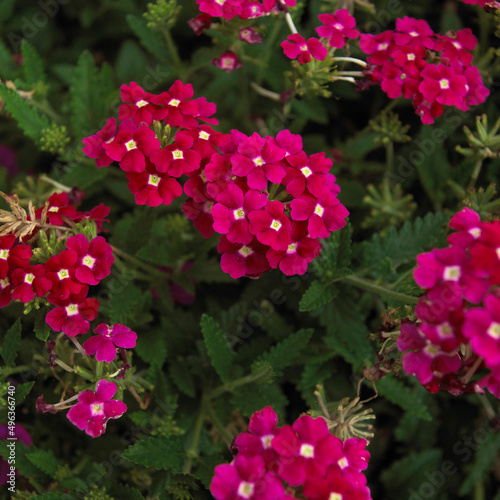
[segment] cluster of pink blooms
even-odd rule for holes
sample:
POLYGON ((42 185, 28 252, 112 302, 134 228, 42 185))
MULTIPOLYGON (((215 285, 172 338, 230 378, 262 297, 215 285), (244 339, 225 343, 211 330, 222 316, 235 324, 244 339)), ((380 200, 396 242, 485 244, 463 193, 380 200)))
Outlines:
POLYGON ((182 206, 184 213, 205 238, 216 232, 222 235, 217 249, 222 254, 221 267, 235 279, 244 276, 257 277, 272 268, 279 268, 286 274, 304 274, 308 264, 320 253, 321 245, 319 241, 344 226, 348 212, 337 198, 340 189, 333 174, 328 173, 333 163, 322 152, 308 156, 303 150, 301 136, 284 129, 274 137, 255 134, 248 136, 236 130, 228 134, 216 133, 209 124, 200 124, 199 120, 213 124, 218 122, 210 116, 215 112, 215 105, 204 98, 192 99, 193 87, 177 80, 168 91, 156 96, 148 93, 135 83, 122 86, 122 99, 125 103, 120 106, 119 119, 124 121, 116 128, 116 121, 111 117, 102 131, 84 140, 84 152, 96 161, 97 166, 108 166, 115 160, 126 173, 137 204, 153 206, 170 203, 184 192, 189 197, 182 206), (158 122, 163 122, 161 130, 169 130, 169 140, 163 143, 163 137, 157 137, 158 122), (182 188, 178 180, 183 175, 187 177, 182 188))
POLYGON ((221 17, 228 20, 237 17, 244 19, 252 19, 268 15, 272 13, 276 14, 282 11, 286 11, 288 6, 296 6, 296 0, 263 0, 262 2, 257 0, 195 0, 199 6, 200 12, 204 13, 211 17, 221 17))
POLYGON ((310 62, 312 58, 322 61, 325 59, 328 53, 328 46, 336 49, 345 47, 346 42, 346 38, 355 39, 361 34, 355 27, 356 25, 355 17, 351 16, 347 9, 340 9, 331 14, 320 14, 318 18, 322 25, 316 28, 317 33, 322 39, 312 37, 307 40, 298 33, 290 34, 286 40, 281 43, 285 55, 291 59, 298 59, 299 64, 304 64, 310 62))
POLYGON ((369 65, 366 71, 367 81, 376 84, 380 83, 383 91, 391 98, 403 97, 412 100, 412 104, 424 124, 432 124, 435 118, 444 113, 444 106, 454 106, 463 111, 467 111, 469 107, 484 102, 489 92, 483 84, 478 68, 471 65, 473 57, 471 51, 475 48, 477 41, 469 28, 454 32, 450 32, 445 35, 434 33, 425 20, 406 17, 396 20, 396 29, 385 31, 377 35, 362 34, 360 38, 360 48, 369 55, 367 61, 369 65))
POLYGON ((252 415, 249 425, 249 432, 243 432, 236 437, 232 446, 234 460, 229 464, 217 465, 210 489, 216 500, 292 500, 296 498, 306 498, 312 500, 371 500, 370 490, 366 485, 366 477, 361 471, 367 468, 370 453, 365 449, 367 443, 365 439, 351 438, 344 441, 330 434, 325 420, 321 417, 316 418, 306 415, 300 417, 292 424, 277 428, 278 416, 271 407, 266 407, 252 415))
POLYGON ((418 255, 417 260, 418 266, 414 273, 415 282, 425 290, 416 307, 417 324, 406 323, 402 325, 397 344, 401 351, 410 351, 403 355, 403 369, 410 374, 415 374, 421 383, 432 393, 442 389, 454 394, 465 392, 482 392, 485 387, 496 397, 500 397, 500 221, 486 222, 480 220, 480 216, 471 209, 465 208, 450 219, 450 226, 455 232, 448 237, 449 247, 418 255))

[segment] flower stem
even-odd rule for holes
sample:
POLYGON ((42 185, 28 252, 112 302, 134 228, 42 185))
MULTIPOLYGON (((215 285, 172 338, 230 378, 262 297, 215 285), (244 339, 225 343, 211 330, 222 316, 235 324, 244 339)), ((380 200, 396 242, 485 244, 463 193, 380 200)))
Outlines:
POLYGON ((208 399, 213 399, 218 396, 226 392, 231 392, 238 387, 254 382, 268 375, 268 371, 260 371, 262 372, 252 373, 239 379, 237 379, 231 382, 227 382, 216 388, 208 394, 208 399))
POLYGON ((419 298, 417 297, 398 292, 393 291, 370 280, 356 276, 347 276, 341 279, 357 287, 376 294, 392 298, 408 304, 414 304, 418 303, 419 298))
POLYGON ((187 452, 187 458, 183 468, 183 473, 188 475, 191 471, 192 467, 193 459, 197 457, 197 449, 203 426, 205 415, 207 408, 207 398, 206 394, 203 394, 199 409, 198 416, 195 425, 193 436, 190 447, 187 452))
POLYGON ((287 23, 292 34, 294 34, 298 33, 298 32, 295 26, 292 18, 290 13, 288 12, 286 12, 285 17, 287 23))
POLYGON ((164 37, 168 48, 173 60, 173 63, 177 73, 182 80, 184 76, 184 68, 181 60, 176 46, 174 42, 169 29, 165 28, 162 31, 164 37))
POLYGON ((77 339, 73 337, 70 337, 71 340, 75 346, 85 359, 86 356, 87 358, 87 354, 86 353, 77 339))
POLYGON ((157 269, 133 256, 112 245, 110 245, 114 253, 115 253, 125 260, 133 264, 137 267, 141 269, 154 276, 158 276, 158 271, 157 269))
POLYGON ((266 89, 254 82, 250 82, 250 85, 258 94, 273 100, 276 101, 280 102, 281 101, 281 97, 279 93, 266 89))
POLYGON ((367 67, 367 63, 364 61, 356 58, 344 56, 340 57, 333 57, 332 62, 341 62, 339 61, 347 62, 351 62, 365 68, 367 67))
POLYGON ((474 188, 482 168, 483 163, 483 159, 482 158, 477 160, 474 166, 470 181, 468 187, 470 189, 474 188))
POLYGON ((228 445, 232 442, 234 436, 230 433, 229 433, 220 420, 212 406, 213 405, 207 404, 207 413, 211 421, 226 441, 228 445))

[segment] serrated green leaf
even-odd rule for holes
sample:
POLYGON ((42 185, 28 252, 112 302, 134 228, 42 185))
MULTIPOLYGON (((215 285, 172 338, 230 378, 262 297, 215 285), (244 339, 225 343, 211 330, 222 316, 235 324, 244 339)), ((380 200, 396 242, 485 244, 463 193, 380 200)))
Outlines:
MULTIPOLYGON (((409 498, 413 495, 412 490, 417 491, 423 483, 429 483, 428 474, 438 470, 441 463, 441 451, 436 449, 432 449, 417 453, 413 453, 393 463, 390 467, 385 469, 382 473, 382 480, 388 491, 388 498, 409 498)), ((426 498, 436 498, 437 489, 432 487, 434 494, 426 498)))
POLYGON ((132 15, 127 15, 126 18, 128 25, 139 39, 142 45, 157 59, 162 62, 166 62, 167 58, 168 50, 161 36, 147 27, 147 22, 142 18, 132 15))
POLYGON ((23 57, 23 66, 25 81, 29 84, 35 84, 39 82, 46 82, 46 76, 42 58, 40 56, 34 47, 25 39, 21 44, 21 53, 23 57))
POLYGON ((126 282, 121 288, 113 287, 113 291, 110 293, 109 308, 109 312, 111 323, 116 323, 125 324, 130 323, 129 319, 132 319, 137 312, 143 310, 150 298, 149 294, 145 294, 132 283, 126 282))
POLYGON ((231 403, 243 413, 246 417, 250 417, 254 412, 260 410, 266 406, 272 406, 281 418, 284 414, 284 409, 288 401, 278 385, 274 383, 268 384, 257 384, 253 383, 242 387, 231 397, 231 403))
POLYGON ((80 493, 88 493, 88 486, 89 486, 87 482, 75 476, 71 476, 64 479, 60 482, 61 486, 70 490, 73 490, 80 493))
POLYGON ((449 216, 443 213, 429 213, 423 219, 418 217, 413 222, 407 221, 399 231, 391 226, 382 238, 376 233, 371 240, 363 243, 362 250, 364 265, 371 269, 370 275, 378 277, 380 270, 380 263, 384 262, 387 267, 387 259, 391 260, 394 270, 402 264, 415 260, 417 254, 431 248, 445 243, 446 235, 445 227, 449 220, 449 216))
POLYGON ((460 487, 459 494, 462 495, 466 495, 470 493, 476 484, 483 481, 488 473, 492 470, 498 455, 500 448, 500 434, 491 432, 487 439, 480 443, 475 454, 475 461, 471 468, 467 477, 460 487))
POLYGON ((301 353, 303 349, 307 346, 314 332, 314 329, 302 329, 280 342, 258 358, 258 362, 266 362, 270 364, 275 374, 278 376, 282 374, 284 368, 290 366, 301 353))
POLYGON ((22 326, 20 319, 18 318, 12 326, 7 332, 4 339, 2 347, 1 354, 6 366, 13 366, 16 358, 18 349, 20 345, 22 326))
POLYGON ((34 326, 34 330, 36 337, 44 342, 46 342, 52 331, 53 331, 46 322, 45 320, 47 312, 46 307, 42 307, 37 313, 35 317, 34 326))
POLYGON ((21 384, 16 387, 15 396, 15 398, 16 406, 23 402, 31 390, 35 382, 33 380, 32 382, 28 382, 21 384))
POLYGON ((227 381, 229 377, 231 366, 234 360, 234 354, 231 349, 230 344, 226 336, 214 319, 206 314, 203 313, 200 324, 204 339, 205 345, 213 366, 222 380, 227 381))
POLYGON ((13 80, 16 70, 12 61, 12 55, 8 48, 2 40, 0 40, 0 77, 4 80, 13 80))
POLYGON ((11 114, 16 121, 19 127, 24 131, 25 135, 37 142, 40 138, 42 130, 43 130, 49 127, 49 121, 45 115, 41 115, 38 111, 29 105, 16 91, 0 83, 0 96, 3 100, 6 108, 11 114))
POLYGON ((140 357, 146 362, 159 368, 163 365, 167 357, 167 348, 164 333, 160 330, 156 329, 151 331, 141 332, 137 339, 137 343, 135 347, 135 350, 140 357))
MULTIPOLYGON (((27 459, 26 454, 29 450, 29 449, 24 443, 17 439, 15 446, 15 459, 16 461, 15 466, 19 473, 27 477, 47 477, 27 459)), ((0 456, 7 460, 10 454, 10 449, 7 447, 9 442, 4 440, 0 440, 0 456)))
POLYGON ((169 369, 169 374, 173 381, 180 390, 187 395, 194 398, 196 394, 196 390, 193 376, 191 371, 186 360, 176 360, 170 364, 169 369))
POLYGON ((114 486, 110 491, 114 498, 122 500, 144 500, 144 496, 140 492, 140 491, 135 488, 125 485, 119 484, 121 485, 114 486))
POLYGON ((40 470, 46 474, 52 476, 55 472, 62 464, 55 456, 51 450, 38 449, 31 452, 25 453, 28 460, 40 470))
POLYGON ((175 473, 181 471, 183 462, 185 458, 185 454, 183 441, 180 436, 172 436, 168 438, 161 436, 159 437, 151 437, 130 446, 122 453, 122 457, 133 463, 162 470, 170 470, 175 473))
POLYGON ((314 280, 304 294, 299 305, 299 310, 303 312, 312 310, 320 307, 331 301, 339 292, 338 288, 331 284, 329 285, 325 285, 319 280, 314 280))
POLYGON ((393 403, 423 420, 428 421, 432 420, 431 413, 420 396, 420 395, 397 379, 393 375, 389 374, 376 383, 377 388, 380 394, 393 403))

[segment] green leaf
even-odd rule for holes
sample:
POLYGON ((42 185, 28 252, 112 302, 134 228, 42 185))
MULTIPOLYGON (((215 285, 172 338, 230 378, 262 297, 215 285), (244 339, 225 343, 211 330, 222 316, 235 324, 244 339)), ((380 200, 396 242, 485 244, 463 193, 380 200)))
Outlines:
POLYGON ((169 367, 169 374, 174 382, 181 391, 190 397, 194 398, 196 394, 195 382, 192 373, 187 361, 188 360, 182 359, 181 360, 177 360, 171 363, 169 367))
MULTIPOLYGON (((15 443, 15 459, 16 461, 15 465, 19 473, 20 474, 27 477, 44 477, 42 472, 29 461, 26 456, 27 452, 31 450, 23 443, 19 439, 15 443)), ((0 444, 0 456, 7 460, 10 454, 10 449, 7 447, 9 442, 1 439, 0 444)))
POLYGON ((314 280, 304 294, 299 305, 299 310, 303 312, 312 310, 318 308, 331 301, 339 292, 338 288, 331 284, 329 285, 325 285, 319 280, 314 280))
POLYGON ((135 350, 140 357, 146 362, 159 368, 163 365, 167 357, 167 348, 164 335, 162 331, 157 329, 157 330, 142 332, 138 336, 137 342, 135 350))
POLYGON ((166 62, 167 58, 168 50, 161 36, 147 27, 147 22, 142 18, 132 15, 127 15, 126 19, 129 26, 145 48, 157 59, 162 62, 166 62))
POLYGON ((231 367, 233 362, 234 354, 231 349, 230 344, 226 336, 215 320, 211 317, 203 313, 200 324, 204 339, 206 348, 212 362, 213 366, 222 380, 224 381, 228 381, 231 367))
POLYGON ((35 84, 39 82, 46 82, 46 76, 42 58, 40 56, 34 47, 25 38, 21 44, 21 53, 23 57, 23 69, 26 83, 31 84, 35 84))
POLYGON ((36 337, 44 342, 46 342, 49 337, 51 332, 53 331, 46 322, 45 320, 47 312, 46 307, 42 307, 36 314, 34 324, 34 330, 36 337))
POLYGON ((51 450, 39 449, 26 453, 28 460, 40 470, 46 474, 52 476, 56 471, 62 464, 55 456, 51 450))
POLYGON ((135 488, 131 487, 127 485, 119 484, 121 485, 114 486, 110 491, 114 498, 122 500, 144 500, 144 496, 140 492, 140 491, 135 488))
POLYGON ((71 476, 64 479, 60 482, 61 486, 68 489, 73 490, 80 493, 87 493, 89 486, 87 482, 75 476, 71 476))
POLYGON ((328 124, 328 113, 327 109, 321 99, 316 98, 314 99, 306 99, 300 100, 294 99, 292 102, 292 110, 302 117, 321 124, 328 124))
MULTIPOLYGON (((436 449, 431 449, 418 453, 413 453, 400 460, 396 461, 382 472, 382 481, 387 488, 388 498, 409 498, 413 495, 412 490, 418 491, 422 484, 429 483, 428 476, 440 468, 441 462, 441 451, 436 449)), ((437 498, 434 494, 430 496, 426 496, 426 498, 437 498)), ((434 493, 437 493, 436 489, 431 485, 434 493)))
POLYGON ((279 416, 284 416, 284 408, 289 403, 278 385, 273 383, 269 384, 261 384, 253 383, 239 388, 235 394, 231 397, 231 403, 243 413, 246 417, 250 417, 254 412, 260 410, 266 406, 272 406, 279 416))
POLYGON ((172 436, 168 438, 162 436, 158 437, 151 437, 130 446, 122 453, 122 457, 135 464, 161 469, 170 470, 175 473, 181 471, 182 466, 185 456, 183 441, 180 436, 172 436))
POLYGON ((301 353, 303 349, 307 346, 314 332, 314 329, 302 329, 291 335, 273 347, 267 352, 260 356, 257 361, 269 363, 272 367, 274 372, 277 376, 281 375, 284 368, 290 366, 301 353))
POLYGON ((16 388, 15 394, 15 398, 16 406, 23 402, 31 390, 35 382, 31 381, 32 382, 28 382, 18 385, 16 388))
MULTIPOLYGON (((500 434, 496 433, 496 434, 490 431, 489 436, 479 444, 476 453, 475 460, 466 479, 462 484, 459 491, 459 495, 465 495, 470 493, 476 484, 482 482, 490 471, 492 471, 500 449, 500 434)), ((489 431, 484 429, 485 433, 489 431)))
POLYGON ((129 320, 136 319, 135 314, 145 310, 146 305, 150 300, 150 295, 143 292, 130 282, 124 280, 121 287, 113 286, 113 291, 110 292, 109 311, 111 323, 115 323, 126 324, 130 322, 129 320))
POLYGON ((399 406, 405 410, 423 420, 428 421, 433 420, 429 410, 419 394, 415 391, 405 385, 399 380, 395 378, 392 374, 388 374, 376 383, 376 386, 380 394, 393 403, 399 406))
POLYGON ((415 260, 416 255, 428 249, 444 244, 446 237, 445 227, 449 220, 449 216, 443 213, 429 213, 423 218, 417 217, 413 222, 407 221, 399 231, 391 226, 382 238, 376 233, 371 240, 363 243, 362 250, 364 265, 372 269, 371 274, 377 277, 380 270, 380 265, 389 258, 394 269, 402 264, 415 260))
POLYGON ((16 121, 19 127, 23 130, 25 134, 36 142, 40 139, 41 131, 49 127, 49 121, 45 115, 41 115, 38 111, 29 105, 28 102, 24 101, 16 91, 0 83, 0 96, 3 100, 8 111, 10 111, 13 117, 16 121))
POLYGON ((215 454, 207 456, 203 457, 203 459, 198 461, 199 465, 194 473, 194 476, 201 481, 203 485, 208 489, 214 476, 214 470, 217 465, 225 463, 226 461, 225 457, 220 454, 215 454))
MULTIPOLYGON (((82 189, 86 189, 95 184, 102 184, 104 180, 110 175, 110 169, 104 168, 97 168, 81 162, 77 159, 75 163, 71 162, 67 165, 65 165, 62 176, 59 180, 62 184, 71 186, 75 185, 82 189)), ((83 154, 80 149, 76 154, 83 160, 83 154)))
POLYGON ((0 2, 0 25, 4 23, 9 20, 12 16, 16 0, 2 0, 2 2, 0 2))
POLYGON ((16 69, 12 61, 12 55, 8 48, 2 40, 0 40, 0 77, 4 80, 10 80, 14 79, 14 75, 16 74, 16 69))
POLYGON ((20 345, 22 326, 20 319, 18 318, 12 326, 7 332, 5 336, 1 352, 1 354, 6 366, 13 366, 16 358, 18 349, 20 345))

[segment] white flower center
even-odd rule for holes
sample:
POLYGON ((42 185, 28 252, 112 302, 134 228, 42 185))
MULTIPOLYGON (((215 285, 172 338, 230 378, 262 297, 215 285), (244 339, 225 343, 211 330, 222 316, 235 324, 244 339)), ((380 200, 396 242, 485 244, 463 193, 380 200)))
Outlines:
POLYGON ((458 281, 461 276, 461 270, 460 266, 447 266, 444 268, 443 275, 443 279, 446 281, 458 281))
POLYGON ((142 107, 148 104, 148 102, 144 100, 140 100, 135 103, 137 107, 142 107))
POLYGON ((91 269, 96 261, 97 260, 89 255, 88 255, 84 257, 82 261, 83 264, 91 269))
POLYGON ((30 284, 34 281, 35 276, 33 274, 29 273, 28 275, 27 273, 24 279, 24 282, 30 284))
POLYGON ((268 449, 271 448, 271 444, 274 437, 273 435, 266 435, 261 437, 261 441, 264 448, 264 449, 268 449))
POLYGON ((253 251, 250 247, 246 246, 242 246, 238 251, 239 254, 246 258, 247 257, 253 253, 253 251))
POLYGON ((333 492, 329 494, 328 500, 342 500, 343 498, 342 494, 337 493, 333 492))
POLYGON ((129 151, 130 151, 137 148, 137 145, 135 141, 134 140, 130 140, 124 144, 128 152, 129 151))
POLYGON ((216 3, 221 6, 223 6, 226 0, 215 0, 215 4, 216 3))
POLYGON ((324 209, 319 203, 315 206, 314 210, 314 214, 316 214, 320 217, 322 217, 324 213, 324 209))
POLYGON ((453 41, 452 44, 455 48, 460 49, 462 48, 461 44, 459 42, 455 41, 453 41))
POLYGON ((497 247, 495 250, 496 254, 499 260, 500 258, 500 247, 497 247))
POLYGON ((238 489, 237 494, 242 497, 246 499, 250 499, 253 495, 254 489, 254 484, 249 482, 243 481, 239 485, 238 489))
POLYGON ((289 245, 286 252, 287 254, 291 254, 296 252, 297 244, 298 243, 293 243, 289 245))
POLYGON ((66 269, 61 269, 57 274, 57 275, 61 281, 69 277, 69 271, 66 269))
POLYGON ((169 105, 175 107, 177 107, 180 103, 181 101, 177 99, 171 99, 168 104, 169 105))
POLYGON ((434 357, 439 354, 440 350, 439 347, 431 344, 428 344, 424 349, 425 352, 432 357, 434 357))
POLYGON ((437 329, 438 335, 442 338, 451 337, 455 334, 453 334, 453 330, 450 324, 449 323, 445 323, 437 327, 437 329))
POLYGON ((221 62, 222 68, 229 69, 231 69, 233 66, 233 58, 229 57, 226 57, 221 60, 221 62))
POLYGON ((312 170, 309 167, 305 166, 307 167, 303 167, 300 169, 303 174, 306 178, 310 176, 312 174, 312 170))
POLYGON ((58 207, 52 206, 54 207, 50 207, 48 211, 51 212, 58 212, 59 208, 60 207, 58 207))
POLYGON ((0 280, 0 290, 3 290, 10 284, 8 278, 7 278, 0 280))
POLYGON ((233 214, 235 219, 237 220, 241 219, 245 217, 245 212, 243 208, 238 208, 240 209, 233 210, 233 214))
POLYGON ((489 327, 487 331, 487 334, 495 339, 500 339, 500 323, 494 322, 492 322, 489 327))
POLYGON ((440 80, 439 79, 439 84, 441 89, 448 89, 450 88, 449 81, 448 79, 444 78, 440 80))
POLYGON ((414 53, 408 53, 407 55, 407 59, 408 61, 412 61, 415 60, 416 57, 414 53))
POLYGON ((65 308, 67 313, 67 316, 73 316, 78 314, 78 305, 76 304, 70 304, 65 308))
POLYGON ((308 444, 302 444, 299 452, 300 456, 307 458, 313 458, 314 456, 314 448, 312 445, 308 444))
POLYGON ((475 227, 468 230, 469 234, 471 234, 474 238, 475 239, 479 238, 481 234, 481 230, 479 227, 475 227))
POLYGON ((348 467, 348 461, 346 457, 341 457, 343 458, 339 459, 337 463, 341 469, 348 467))
POLYGON ((254 158, 253 161, 254 162, 256 166, 260 166, 264 164, 265 163, 261 156, 254 158))
POLYGON ((378 44, 377 48, 379 51, 386 50, 389 46, 390 45, 386 42, 378 44))
POLYGON ((3 249, 1 250, 0 251, 0 259, 7 260, 9 254, 9 250, 7 249, 3 249))
POLYGON ((417 32, 413 31, 409 33, 412 37, 420 36, 419 35, 417 32))
POLYGON ((158 186, 160 181, 160 178, 156 175, 154 175, 150 174, 148 180, 148 184, 154 186, 158 186))
POLYGON ((282 223, 278 220, 274 219, 273 220, 271 223, 270 228, 276 230, 274 231, 278 231, 282 226, 282 223))
POLYGON ((210 136, 210 134, 204 131, 200 131, 199 134, 199 139, 208 140, 210 136))
POLYGON ((174 159, 183 159, 183 154, 182 150, 177 149, 172 152, 174 159))
POLYGON ((337 22, 338 23, 333 24, 332 28, 333 26, 336 29, 341 30, 343 29, 343 25, 342 24, 337 22))
POLYGON ((104 413, 102 408, 102 404, 98 403, 95 403, 91 405, 91 410, 92 416, 101 415, 104 413))

